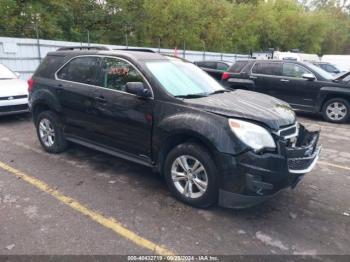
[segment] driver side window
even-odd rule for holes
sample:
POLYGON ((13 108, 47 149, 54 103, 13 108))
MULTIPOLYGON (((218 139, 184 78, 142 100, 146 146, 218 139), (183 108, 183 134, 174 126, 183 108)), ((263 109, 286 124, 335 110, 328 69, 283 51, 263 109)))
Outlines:
POLYGON ((123 60, 115 58, 110 58, 106 57, 108 58, 103 58, 102 64, 102 68, 101 73, 99 79, 99 86, 109 89, 126 92, 126 84, 129 82, 144 82, 143 78, 137 70, 129 63, 123 60))
POLYGON ((311 72, 307 70, 303 67, 300 66, 296 64, 290 63, 284 63, 283 66, 282 75, 287 77, 302 78, 304 74, 312 74, 311 72))

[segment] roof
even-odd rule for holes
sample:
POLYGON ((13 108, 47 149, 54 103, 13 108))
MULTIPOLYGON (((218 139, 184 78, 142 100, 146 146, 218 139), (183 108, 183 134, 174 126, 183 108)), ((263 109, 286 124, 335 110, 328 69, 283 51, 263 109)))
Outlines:
POLYGON ((127 57, 131 59, 138 60, 167 60, 167 58, 158 53, 137 51, 127 50, 85 50, 79 51, 81 50, 64 50, 62 51, 56 51, 48 53, 48 55, 50 55, 73 56, 71 57, 82 55, 96 55, 117 56, 122 56, 127 57))
POLYGON ((223 60, 198 60, 193 63, 202 62, 218 62, 227 63, 231 63, 231 64, 235 62, 223 60))

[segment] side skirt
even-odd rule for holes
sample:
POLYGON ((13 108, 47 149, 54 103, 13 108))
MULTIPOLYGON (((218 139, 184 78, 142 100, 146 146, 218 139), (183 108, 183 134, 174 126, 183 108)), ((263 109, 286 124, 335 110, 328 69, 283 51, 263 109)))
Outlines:
POLYGON ((154 167, 154 164, 148 159, 143 158, 123 151, 112 149, 107 148, 103 146, 92 143, 88 141, 82 140, 78 138, 67 136, 66 139, 71 142, 82 145, 89 148, 120 158, 133 162, 146 166, 150 167, 154 167))

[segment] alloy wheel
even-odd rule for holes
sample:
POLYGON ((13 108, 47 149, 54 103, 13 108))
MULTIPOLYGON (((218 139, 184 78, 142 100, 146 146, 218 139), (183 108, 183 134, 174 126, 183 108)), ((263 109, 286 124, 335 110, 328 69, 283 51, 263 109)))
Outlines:
POLYGON ((186 197, 193 199, 199 198, 204 195, 208 187, 208 176, 204 166, 199 160, 192 156, 183 155, 176 158, 172 164, 171 173, 172 180, 176 188, 180 193, 186 197))
POLYGON ((44 118, 40 120, 39 126, 39 130, 40 138, 43 143, 46 147, 51 147, 54 145, 55 141, 55 132, 51 122, 48 119, 44 118))
POLYGON ((334 102, 330 104, 329 104, 326 109, 326 113, 329 118, 334 121, 340 121, 346 117, 347 113, 347 109, 345 105, 343 103, 339 102, 334 102))

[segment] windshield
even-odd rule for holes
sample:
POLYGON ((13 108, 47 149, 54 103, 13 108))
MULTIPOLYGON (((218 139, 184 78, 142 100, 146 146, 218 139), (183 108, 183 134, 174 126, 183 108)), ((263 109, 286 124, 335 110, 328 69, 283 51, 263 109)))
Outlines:
POLYGON ((14 79, 18 77, 10 70, 6 67, 4 65, 0 64, 0 80, 9 79, 14 79))
POLYGON ((319 67, 314 65, 310 63, 306 63, 311 69, 317 73, 322 77, 327 80, 333 80, 334 78, 334 76, 333 76, 329 73, 319 67))
POLYGON ((174 96, 183 96, 183 97, 196 95, 201 96, 205 96, 213 93, 220 92, 224 92, 226 90, 219 83, 198 67, 190 63, 183 62, 179 61, 158 61, 156 62, 146 62, 146 65, 153 75, 160 83, 167 92, 174 96))

